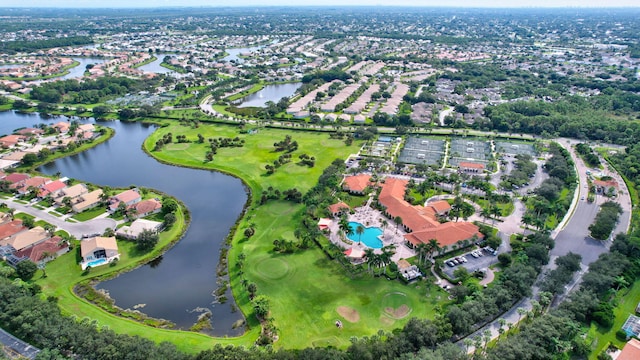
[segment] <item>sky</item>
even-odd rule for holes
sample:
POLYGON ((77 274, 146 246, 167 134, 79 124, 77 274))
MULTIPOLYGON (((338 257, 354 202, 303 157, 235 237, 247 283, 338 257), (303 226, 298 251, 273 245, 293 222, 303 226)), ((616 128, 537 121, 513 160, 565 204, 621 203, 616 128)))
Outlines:
POLYGON ((497 7, 501 8, 532 7, 640 7, 640 0, 503 0, 379 0, 351 0, 347 1, 341 0, 133 0, 110 0, 106 1, 92 0, 0 0, 0 7, 50 7, 73 8, 130 8, 171 6, 175 7, 206 6, 341 6, 349 5, 354 6, 426 6, 449 7, 497 7))

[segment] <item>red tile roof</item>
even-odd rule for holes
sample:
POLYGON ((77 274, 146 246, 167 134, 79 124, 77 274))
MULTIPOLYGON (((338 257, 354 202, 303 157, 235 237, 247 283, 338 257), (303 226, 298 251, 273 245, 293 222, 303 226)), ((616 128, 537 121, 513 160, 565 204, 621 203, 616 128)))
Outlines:
POLYGON ((127 208, 133 208, 136 210, 136 214, 141 215, 145 215, 162 208, 161 202, 155 199, 151 199, 147 200, 144 200, 131 205, 127 208))
POLYGON ((636 339, 632 339, 623 347, 622 351, 617 358, 617 360, 636 360, 640 359, 640 341, 636 339))
POLYGON ((338 203, 330 205, 328 208, 330 213, 334 214, 335 213, 342 211, 342 209, 347 208, 345 209, 350 209, 349 205, 343 202, 338 202, 338 203))
POLYGON ((113 197, 112 198, 110 202, 110 208, 114 210, 118 208, 118 205, 122 202, 126 204, 132 201, 141 197, 140 193, 135 189, 131 189, 125 191, 118 194, 113 197))
POLYGON ((430 202, 426 205, 429 207, 432 207, 436 213, 440 214, 451 210, 451 205, 445 200, 440 200, 436 201, 430 202))
POLYGON ((450 246, 460 241, 472 238, 475 234, 480 239, 484 237, 482 233, 479 232, 479 228, 474 224, 469 222, 449 222, 440 225, 434 228, 420 231, 416 231, 405 235, 405 238, 414 245, 417 245, 421 243, 427 243, 432 239, 436 239, 441 247, 450 246))
POLYGON ((59 180, 54 180, 56 181, 53 181, 43 185, 38 195, 40 197, 44 197, 51 193, 58 191, 65 188, 67 185, 63 182, 59 180))
POLYGON ((61 243, 62 238, 58 236, 53 237, 48 239, 41 243, 37 244, 33 246, 19 251, 14 254, 18 257, 21 257, 25 256, 35 263, 36 263, 44 259, 46 255, 51 256, 57 253, 62 250, 70 248, 66 243, 61 243))
POLYGON ((14 184, 25 180, 30 178, 31 177, 27 174, 17 173, 13 173, 6 176, 5 176, 3 180, 8 181, 14 184))
POLYGON ((0 225, 0 240, 14 235, 29 228, 22 226, 22 220, 18 219, 17 219, 4 224, 0 225))
POLYGON ((356 192, 364 192, 367 186, 373 185, 370 181, 371 175, 365 174, 360 174, 356 175, 350 176, 345 177, 343 186, 346 190, 356 192))
POLYGON ((386 207, 386 212, 393 218, 400 217, 404 226, 414 231, 422 230, 427 228, 431 228, 440 225, 435 216, 435 211, 431 208, 426 208, 418 206, 413 206, 404 200, 404 194, 408 181, 392 178, 387 178, 382 188, 379 198, 379 202, 386 207))
POLYGON ((468 162, 460 162, 459 165, 460 168, 467 168, 478 169, 483 170, 485 167, 485 165, 480 163, 468 162))
POLYGON ((612 187, 617 188, 618 186, 618 185, 617 181, 612 179, 612 180, 605 181, 601 180, 595 180, 593 184, 599 187, 612 187))
POLYGON ((399 216, 402 220, 403 225, 413 232, 405 235, 406 239, 413 244, 427 243, 432 239, 436 239, 441 246, 449 246, 454 244, 459 241, 471 238, 475 235, 482 239, 483 236, 476 225, 468 222, 450 222, 442 224, 438 221, 436 215, 439 209, 443 211, 450 209, 449 204, 445 201, 438 201, 428 205, 427 207, 413 206, 404 200, 404 194, 408 181, 394 178, 387 178, 382 188, 379 198, 379 202, 386 207, 386 212, 393 218, 399 216))

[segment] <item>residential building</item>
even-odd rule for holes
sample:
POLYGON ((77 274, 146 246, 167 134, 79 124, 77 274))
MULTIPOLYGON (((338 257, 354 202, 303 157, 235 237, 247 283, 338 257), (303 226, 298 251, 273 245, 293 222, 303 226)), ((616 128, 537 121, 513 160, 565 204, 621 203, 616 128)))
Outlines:
POLYGON ((83 260, 80 264, 83 270, 89 266, 93 267, 103 265, 115 259, 119 259, 118 247, 115 237, 96 237, 81 241, 81 255, 83 260))
POLYGON ((129 217, 140 218, 148 216, 160 212, 162 208, 162 204, 160 200, 156 199, 149 199, 140 201, 128 206, 127 209, 131 211, 132 215, 129 215, 129 217))
POLYGON ((88 193, 88 189, 86 185, 81 183, 62 189, 59 193, 58 197, 54 199, 56 204, 61 205, 64 203, 64 198, 70 198, 72 202, 79 197, 84 194, 88 193))
POLYGON ((20 232, 9 238, 6 245, 10 245, 17 251, 19 251, 31 247, 44 241, 50 237, 49 233, 42 228, 38 226, 28 230, 20 232))
POLYGON ((340 202, 333 204, 328 207, 329 212, 331 213, 333 217, 338 217, 346 212, 348 212, 350 209, 349 205, 343 202, 340 202))
POLYGON ((121 203, 123 203, 125 207, 140 202, 142 198, 138 189, 134 188, 135 189, 130 189, 120 193, 114 196, 109 199, 109 211, 113 213, 117 210, 121 203))
POLYGON ((154 221, 143 219, 137 219, 129 226, 124 226, 116 231, 116 235, 124 238, 131 239, 135 239, 145 230, 150 230, 155 233, 159 232, 162 226, 161 222, 154 221))
POLYGON ((640 340, 633 338, 626 343, 621 352, 615 360, 636 360, 640 359, 640 340))
POLYGON ((81 195, 78 199, 77 202, 72 205, 72 210, 77 213, 79 213, 92 208, 99 205, 102 200, 101 198, 103 193, 102 189, 98 189, 89 193, 81 195))
POLYGON ((40 243, 28 248, 16 252, 14 256, 21 258, 28 259, 35 263, 45 263, 54 259, 59 256, 68 252, 69 250, 69 244, 63 241, 61 237, 55 236, 40 243))

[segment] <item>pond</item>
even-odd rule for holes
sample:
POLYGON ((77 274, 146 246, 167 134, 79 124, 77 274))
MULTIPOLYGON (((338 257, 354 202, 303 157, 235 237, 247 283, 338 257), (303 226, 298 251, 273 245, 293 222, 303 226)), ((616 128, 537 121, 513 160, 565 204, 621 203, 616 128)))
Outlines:
POLYGON ((175 54, 158 53, 153 54, 157 59, 150 63, 142 66, 137 69, 146 72, 150 72, 160 74, 177 74, 177 72, 173 70, 164 67, 160 65, 163 61, 166 56, 171 56, 175 54))
POLYGON ((79 57, 73 57, 72 59, 80 63, 79 65, 72 68, 68 69, 69 73, 68 74, 56 79, 66 80, 67 79, 82 78, 86 70, 86 65, 93 65, 103 63, 107 60, 103 58, 79 57))
POLYGON ((237 63, 243 63, 244 61, 245 60, 238 56, 244 53, 249 53, 257 50, 262 48, 262 46, 254 46, 256 47, 234 48, 230 48, 225 50, 225 52, 230 55, 225 56, 222 60, 229 62, 233 61, 237 63))
POLYGON ((269 101, 276 103, 283 97, 291 97, 302 84, 298 82, 296 83, 291 83, 267 85, 264 88, 257 92, 247 96, 239 100, 240 104, 238 107, 265 107, 265 104, 269 101))
MULTIPOLYGON (((153 317, 168 319, 182 329, 187 329, 196 322, 200 309, 209 309, 212 313, 212 336, 236 336, 243 333, 243 328, 232 329, 233 323, 244 318, 240 311, 234 311, 235 305, 230 289, 224 294, 229 300, 224 304, 216 304, 213 293, 217 287, 216 268, 219 262, 219 252, 226 236, 240 214, 247 199, 247 191, 239 179, 218 172, 183 168, 159 163, 142 151, 141 144, 156 128, 152 125, 111 121, 99 124, 115 128, 116 134, 112 139, 80 154, 64 158, 43 166, 39 170, 49 175, 59 172, 64 176, 111 187, 126 187, 133 185, 156 189, 176 197, 185 203, 191 213, 191 223, 184 237, 160 258, 146 265, 99 284, 98 288, 107 290, 118 306, 133 309, 135 305, 145 304, 139 310, 153 317)), ((42 122, 50 124, 68 119, 64 117, 44 119, 37 115, 23 115, 12 112, 0 112, 0 134, 11 133, 15 128, 29 127, 42 122)))

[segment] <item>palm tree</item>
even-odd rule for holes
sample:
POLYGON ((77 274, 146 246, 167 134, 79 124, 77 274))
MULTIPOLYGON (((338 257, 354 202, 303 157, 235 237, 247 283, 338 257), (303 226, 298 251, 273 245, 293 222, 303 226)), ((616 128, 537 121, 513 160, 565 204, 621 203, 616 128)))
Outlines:
POLYGON ((486 208, 482 208, 482 210, 480 214, 480 216, 486 219, 492 218, 491 217, 491 213, 490 209, 485 207, 486 208))
POLYGON ((614 280, 614 284, 616 285, 616 291, 618 291, 621 287, 625 287, 629 285, 628 280, 627 282, 623 275, 619 275, 621 276, 617 276, 614 280))
POLYGON ((430 252, 431 250, 431 248, 429 244, 423 243, 421 243, 416 246, 416 252, 418 253, 420 265, 424 263, 425 254, 430 252))
POLYGON ((388 222, 384 219, 383 220, 382 218, 381 225, 383 232, 384 234, 384 232, 388 226, 388 222))
POLYGON ((520 322, 521 319, 523 315, 525 315, 527 312, 527 310, 523 308, 519 308, 518 307, 517 312, 519 316, 518 322, 520 322))
POLYGON ((403 223, 403 221, 401 217, 400 216, 396 216, 394 219, 394 221, 396 224, 396 236, 397 234, 400 225, 401 226, 403 223))
POLYGON ((433 253, 438 252, 442 249, 441 248, 437 240, 438 239, 430 239, 428 243, 430 245, 431 249, 430 256, 433 257, 433 253))
POLYGON ((375 254, 372 248, 369 248, 365 249, 364 253, 367 260, 368 270, 371 271, 373 263, 374 263, 375 254))
POLYGON ((361 237, 362 235, 365 231, 365 229, 363 225, 359 224, 356 228, 355 231, 358 236, 358 241, 360 244, 361 240, 361 237))

